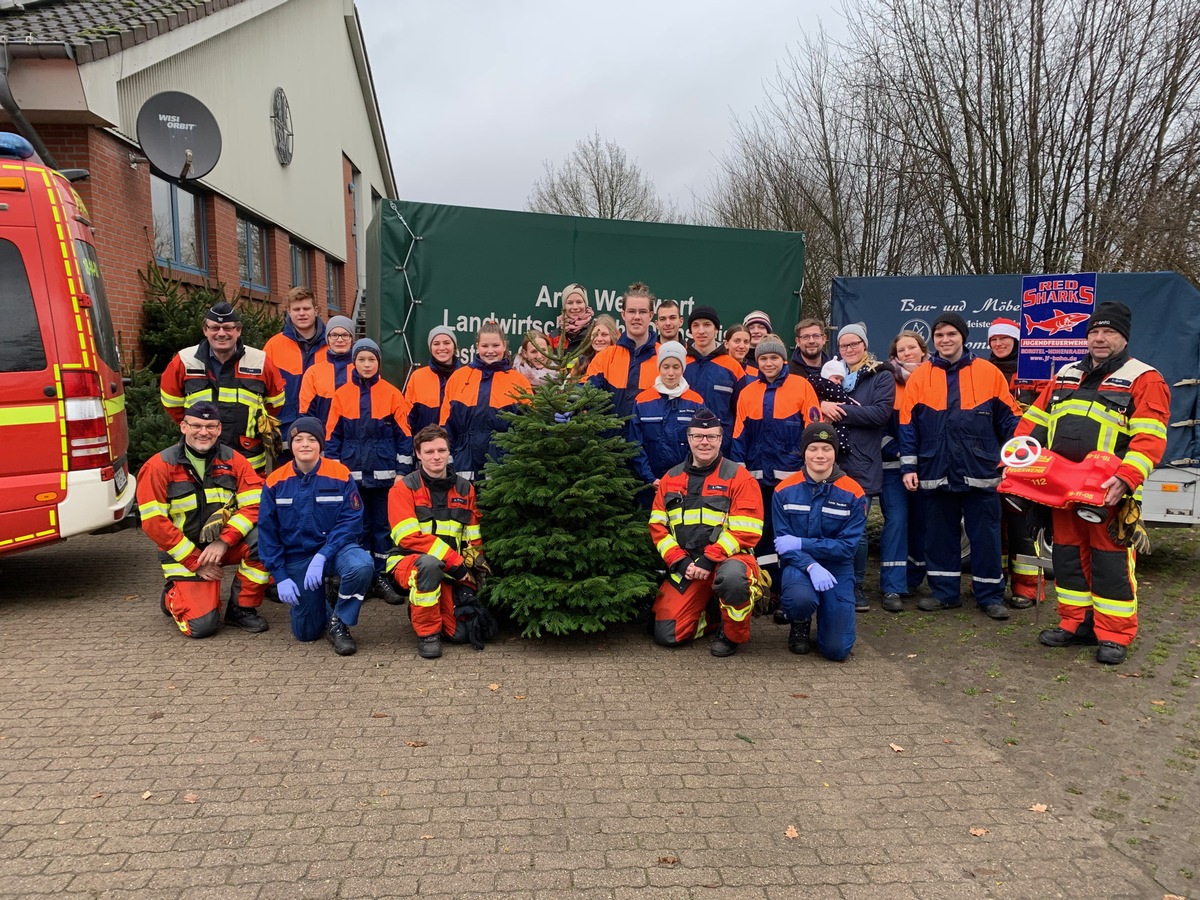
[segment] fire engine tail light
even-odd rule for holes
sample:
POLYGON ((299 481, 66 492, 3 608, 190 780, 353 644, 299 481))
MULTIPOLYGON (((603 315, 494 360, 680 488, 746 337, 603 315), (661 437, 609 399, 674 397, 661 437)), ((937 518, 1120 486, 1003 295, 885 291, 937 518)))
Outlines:
POLYGON ((62 374, 65 404, 69 467, 73 469, 99 468, 112 464, 111 451, 99 377, 97 373, 89 371, 69 371, 62 374))

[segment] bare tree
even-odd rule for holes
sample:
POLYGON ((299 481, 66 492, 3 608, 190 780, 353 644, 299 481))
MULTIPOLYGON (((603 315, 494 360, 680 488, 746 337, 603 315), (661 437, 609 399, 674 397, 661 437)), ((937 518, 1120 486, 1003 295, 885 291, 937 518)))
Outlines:
POLYGON ((527 206, 528 211, 590 217, 661 222, 680 222, 684 219, 671 202, 661 199, 652 180, 641 172, 635 161, 630 161, 625 150, 613 141, 606 141, 596 132, 588 138, 577 142, 573 151, 561 165, 543 161, 545 175, 534 184, 527 206))

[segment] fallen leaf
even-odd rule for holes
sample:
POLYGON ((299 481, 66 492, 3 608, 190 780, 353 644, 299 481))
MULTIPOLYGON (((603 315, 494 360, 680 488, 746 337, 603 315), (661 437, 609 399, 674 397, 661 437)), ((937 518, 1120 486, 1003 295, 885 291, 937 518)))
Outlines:
POLYGON ((380 712, 375 712, 371 714, 371 718, 376 718, 378 719, 391 717, 388 714, 380 712))
POLYGON ((526 695, 514 695, 514 699, 518 700, 522 700, 526 699, 526 695))
POLYGON ((420 840, 428 840, 433 839, 434 836, 431 834, 424 834, 420 835, 420 840))
POLYGON ((412 740, 405 741, 406 746, 414 748, 418 748, 427 746, 427 742, 424 741, 412 740))
POLYGON ((1048 808, 1047 804, 1039 803, 1035 803, 1029 807, 1029 810, 1039 813, 1043 813, 1047 812, 1048 808))
POLYGON ((751 738, 739 732, 740 733, 735 733, 735 737, 748 743, 753 744, 754 742, 751 738))
POLYGON ((791 694, 791 698, 802 699, 807 699, 809 695, 802 693, 795 693, 791 694))
POLYGON ((657 864, 661 865, 672 866, 676 865, 679 861, 678 857, 672 856, 662 856, 657 858, 657 864))
POLYGON ((123 597, 123 600, 128 601, 132 601, 140 599, 140 595, 127 595, 123 597))
POLYGON ((903 752, 905 748, 895 743, 889 743, 890 749, 895 752, 903 752))
POLYGON ((263 743, 263 737, 255 735, 249 738, 249 742, 254 743, 263 743))
POLYGON ((1163 900, 1186 900, 1186 898, 1182 896, 1173 894, 1166 894, 1163 896, 1163 900))
POLYGON ((1128 678, 1140 678, 1141 674, 1138 672, 1121 672, 1117 673, 1119 677, 1128 678))
POLYGON ((906 658, 910 659, 914 659, 917 658, 917 654, 907 654, 906 658))
POLYGON ((969 834, 973 836, 982 836, 988 833, 988 829, 979 827, 974 827, 969 829, 969 834))
POLYGON ((789 839, 796 839, 799 835, 797 830, 794 825, 789 825, 785 831, 785 837, 789 839))
POLYGON ((145 791, 142 795, 142 799, 145 800, 149 799, 153 796, 151 791, 145 791))
POLYGON ((492 683, 488 685, 488 689, 493 692, 498 691, 501 686, 497 683, 492 683))
POLYGON ((184 794, 182 798, 183 802, 188 803, 195 803, 199 800, 199 795, 193 792, 189 792, 184 794))
POLYGON ((99 799, 103 797, 104 796, 103 792, 96 792, 92 795, 92 799, 99 799))
POLYGON ((943 741, 944 744, 953 744, 954 742, 952 739, 944 738, 943 741))
POLYGON ((1150 701, 1152 705, 1160 706, 1164 706, 1167 702, 1165 700, 1158 699, 1150 701))
POLYGON ((177 690, 176 685, 172 684, 168 684, 165 689, 168 690, 177 690))
POLYGON ((164 717, 164 713, 160 711, 149 713, 148 720, 153 721, 164 717))

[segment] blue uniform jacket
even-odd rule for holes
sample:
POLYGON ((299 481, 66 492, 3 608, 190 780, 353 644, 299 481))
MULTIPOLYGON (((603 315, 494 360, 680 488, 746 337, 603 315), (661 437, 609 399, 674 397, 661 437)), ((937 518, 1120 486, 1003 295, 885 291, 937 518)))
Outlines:
POLYGON ((730 456, 731 460, 744 463, 762 485, 773 485, 802 467, 804 459, 799 441, 806 426, 821 419, 818 401, 809 382, 802 377, 790 374, 785 367, 773 382, 760 372, 757 383, 744 389, 739 397, 738 410, 730 456))
POLYGON ((325 449, 326 456, 344 463, 363 488, 390 487, 398 476, 408 474, 412 469, 412 438, 405 430, 409 405, 399 390, 376 375, 364 380, 356 370, 351 369, 350 380, 335 393, 328 425, 329 435, 325 449))
POLYGON ((722 449, 724 453, 728 453, 731 443, 737 399, 746 372, 722 347, 718 347, 707 357, 700 355, 689 345, 689 355, 684 374, 690 388, 702 397, 707 408, 716 414, 723 427, 722 449))
POLYGON ((772 501, 773 522, 776 536, 785 535, 802 537, 802 548, 781 555, 781 563, 805 569, 815 561, 828 569, 851 565, 866 526, 866 505, 863 490, 854 480, 835 467, 829 478, 821 483, 810 482, 803 470, 780 483, 775 490, 772 501))
POLYGON ((658 337, 654 330, 650 328, 646 343, 637 349, 627 334, 623 333, 612 348, 605 348, 593 359, 586 376, 588 383, 607 391, 612 399, 615 415, 623 418, 631 415, 635 398, 644 389, 651 387, 657 375, 657 361, 658 337))
POLYGON ((285 402, 279 414, 282 433, 286 434, 288 428, 299 416, 299 403, 301 384, 304 374, 312 365, 318 354, 326 346, 325 323, 317 317, 315 335, 307 342, 297 334, 290 319, 285 322, 281 334, 271 339, 264 350, 276 365, 284 381, 285 391, 285 402), (281 352, 280 348, 271 345, 280 343, 285 340, 295 344, 295 349, 289 352, 281 352))
POLYGON ((632 463, 636 474, 647 484, 653 483, 673 467, 685 461, 689 454, 686 433, 693 414, 704 405, 703 398, 693 390, 687 390, 677 398, 668 398, 653 387, 638 394, 634 404, 633 415, 627 427, 627 438, 640 448, 632 463))
POLYGON ((293 462, 271 472, 262 491, 257 527, 259 557, 276 582, 288 579, 287 564, 306 560, 319 553, 332 561, 341 550, 356 543, 362 530, 362 501, 348 469, 336 460, 324 459, 308 474, 301 473, 293 462))

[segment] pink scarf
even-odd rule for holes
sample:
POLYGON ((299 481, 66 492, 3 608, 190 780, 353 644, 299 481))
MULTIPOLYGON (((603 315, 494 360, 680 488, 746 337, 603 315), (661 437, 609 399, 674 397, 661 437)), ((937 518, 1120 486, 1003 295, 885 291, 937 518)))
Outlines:
POLYGON ((558 318, 558 325, 561 334, 571 340, 580 337, 592 323, 594 316, 594 312, 589 306, 583 313, 574 315, 561 314, 558 318))

